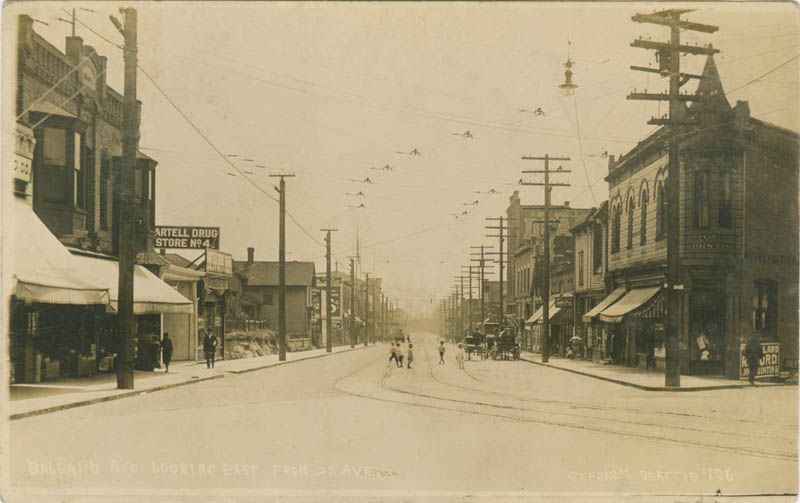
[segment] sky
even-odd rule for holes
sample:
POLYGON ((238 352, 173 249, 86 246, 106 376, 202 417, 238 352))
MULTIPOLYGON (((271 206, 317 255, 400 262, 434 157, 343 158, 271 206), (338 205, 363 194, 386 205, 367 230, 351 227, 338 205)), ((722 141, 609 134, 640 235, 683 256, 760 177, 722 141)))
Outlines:
MULTIPOLYGON (((248 246, 255 247, 256 260, 278 260, 278 216, 275 172, 294 173, 287 181, 287 260, 315 260, 318 273, 325 270, 324 228, 335 228, 332 243, 335 267, 347 272, 359 238, 361 271, 381 276, 386 294, 403 308, 423 314, 448 295, 476 245, 498 245, 486 218, 504 215, 511 193, 518 190, 523 204, 543 204, 542 188, 518 185, 522 170, 542 167, 523 155, 569 156, 557 180, 571 185, 553 189, 553 203, 583 208, 598 206, 607 198, 607 160, 602 153, 622 155, 655 130, 646 120, 667 110, 655 102, 625 100, 629 91, 666 91, 668 83, 659 76, 630 70, 629 65, 655 66, 653 52, 629 46, 638 37, 668 41, 668 28, 631 22, 631 15, 664 7, 650 3, 431 3, 129 2, 139 13, 139 52, 138 97, 143 103, 140 150, 157 160, 157 225, 220 226, 222 250, 243 261, 248 246), (566 57, 574 60, 574 96, 561 94, 566 57), (529 113, 540 107, 545 115, 529 113)), ((748 100, 752 116, 798 131, 798 10, 793 4, 752 3, 669 4, 696 9, 684 18, 720 27, 716 34, 682 32, 682 42, 710 44, 722 51, 715 58, 729 101, 748 100)), ((13 40, 16 16, 24 13, 49 24, 35 23, 35 30, 61 50, 70 30, 65 9, 77 8, 77 34, 108 59, 108 84, 122 92, 123 66, 120 35, 108 19, 122 5, 111 2, 42 2, 5 3, 3 13, 4 42, 13 40)), ((682 71, 700 74, 706 57, 688 55, 682 59, 682 71)))

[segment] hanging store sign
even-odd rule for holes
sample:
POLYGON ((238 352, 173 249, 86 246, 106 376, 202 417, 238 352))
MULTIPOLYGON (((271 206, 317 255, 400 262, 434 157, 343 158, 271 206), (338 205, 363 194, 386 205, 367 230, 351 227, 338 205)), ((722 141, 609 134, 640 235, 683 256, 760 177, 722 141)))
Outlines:
MULTIPOLYGON (((761 343, 764 356, 760 359, 758 371, 756 377, 779 377, 780 373, 780 343, 776 342, 763 342, 761 343)), ((745 355, 745 349, 746 345, 742 344, 740 348, 740 379, 748 379, 750 374, 745 355)))
POLYGON ((170 226, 169 226, 155 226, 155 248, 188 249, 219 249, 220 231, 219 227, 170 226))

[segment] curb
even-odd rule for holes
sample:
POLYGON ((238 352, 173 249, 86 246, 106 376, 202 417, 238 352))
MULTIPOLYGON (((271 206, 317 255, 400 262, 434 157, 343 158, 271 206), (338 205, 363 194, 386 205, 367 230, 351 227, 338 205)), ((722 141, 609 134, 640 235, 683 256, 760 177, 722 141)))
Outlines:
POLYGON ((267 364, 262 366, 240 370, 222 371, 228 373, 237 374, 237 375, 259 370, 280 366, 287 364, 310 360, 322 357, 334 355, 376 346, 376 344, 369 346, 358 346, 335 352, 318 354, 318 355, 302 358, 267 364))
POLYGON ((8 415, 10 421, 27 418, 56 412, 73 408, 133 397, 145 394, 210 380, 215 379, 219 379, 225 377, 225 373, 240 374, 268 368, 337 354, 375 346, 375 343, 371 346, 360 346, 330 353, 325 353, 305 358, 283 361, 284 362, 273 363, 258 367, 236 371, 223 371, 219 374, 180 382, 163 385, 141 390, 135 390, 81 401, 24 412, 8 415))
POLYGON ((223 374, 216 375, 169 384, 141 390, 135 390, 107 396, 55 406, 9 415, 9 421, 56 412, 73 408, 138 396, 152 392, 160 391, 185 385, 216 379, 223 378, 223 374))
MULTIPOLYGON (((614 379, 572 369, 549 365, 522 357, 519 359, 528 363, 537 365, 548 368, 555 369, 600 380, 641 390, 646 391, 683 392, 708 391, 713 390, 728 389, 751 388, 750 384, 735 384, 712 386, 678 387, 679 388, 667 387, 662 387, 641 385, 618 379, 614 379)), ((793 384, 775 383, 763 383, 757 387, 764 387, 787 386, 793 384)))

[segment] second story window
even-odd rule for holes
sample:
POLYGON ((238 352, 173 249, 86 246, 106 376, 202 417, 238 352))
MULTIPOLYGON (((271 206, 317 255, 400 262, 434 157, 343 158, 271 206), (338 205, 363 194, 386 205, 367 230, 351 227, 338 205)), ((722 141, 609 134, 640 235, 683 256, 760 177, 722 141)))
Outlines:
POLYGON ((770 280, 757 280, 754 285, 753 308, 753 329, 756 335, 764 338, 775 339, 777 335, 777 282, 770 280))
POLYGON ((635 209, 635 203, 634 198, 635 197, 631 196, 628 201, 627 210, 627 221, 628 225, 627 244, 627 249, 632 249, 633 245, 633 229, 634 221, 633 217, 635 209))
POLYGON ((656 239, 661 239, 665 237, 666 233, 666 205, 664 185, 663 182, 658 184, 657 189, 657 198, 656 205, 657 205, 656 212, 656 239))
POLYGON ((584 251, 580 251, 578 254, 578 286, 584 286, 584 251))
POLYGON ((641 219, 640 224, 640 245, 646 245, 647 225, 647 208, 649 200, 649 196, 646 189, 642 191, 640 198, 640 214, 641 219))
POLYGON ((720 176, 720 190, 719 213, 719 226, 725 228, 732 228, 732 177, 730 172, 723 172, 720 176))
POLYGON ((709 199, 708 195, 709 189, 709 185, 708 180, 709 176, 707 172, 699 171, 694 173, 694 224, 696 228, 706 228, 709 224, 709 199))
POLYGON ((58 128, 45 127, 43 133, 43 159, 41 175, 38 179, 38 188, 42 201, 56 203, 66 203, 66 190, 69 179, 67 169, 66 130, 58 128))
POLYGON ((601 271, 602 267, 602 251, 603 244, 602 231, 602 227, 599 225, 595 225, 593 231, 593 242, 592 246, 593 258, 593 262, 594 272, 597 273, 601 271))
POLYGON ((109 198, 111 178, 110 167, 110 161, 108 157, 104 155, 101 160, 100 175, 100 216, 100 228, 103 230, 108 230, 109 204, 109 198))
POLYGON ((617 205, 612 212, 611 240, 611 252, 615 253, 619 252, 620 248, 621 205, 617 205))

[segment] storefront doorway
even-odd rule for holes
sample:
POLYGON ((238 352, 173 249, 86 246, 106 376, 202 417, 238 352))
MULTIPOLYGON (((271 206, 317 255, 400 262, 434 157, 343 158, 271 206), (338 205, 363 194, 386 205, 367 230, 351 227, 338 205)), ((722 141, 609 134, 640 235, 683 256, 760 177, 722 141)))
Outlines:
POLYGON ((724 293, 718 289, 694 289, 690 295, 689 318, 689 375, 720 375, 724 374, 725 350, 725 328, 724 293))

